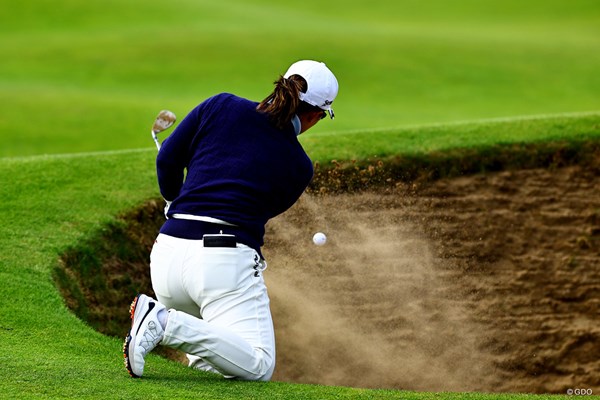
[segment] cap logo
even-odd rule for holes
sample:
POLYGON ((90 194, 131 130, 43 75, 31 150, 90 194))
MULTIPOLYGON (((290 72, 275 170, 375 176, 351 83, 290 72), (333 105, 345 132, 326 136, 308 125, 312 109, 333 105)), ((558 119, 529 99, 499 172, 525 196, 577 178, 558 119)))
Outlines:
POLYGON ((323 107, 331 105, 333 102, 334 101, 326 100, 325 101, 322 105, 321 107, 323 107))

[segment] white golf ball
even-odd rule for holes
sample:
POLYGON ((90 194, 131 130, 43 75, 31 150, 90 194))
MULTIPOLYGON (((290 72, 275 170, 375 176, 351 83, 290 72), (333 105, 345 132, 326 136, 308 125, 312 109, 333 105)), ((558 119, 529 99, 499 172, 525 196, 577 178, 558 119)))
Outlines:
POLYGON ((313 239, 314 244, 320 246, 324 245, 326 242, 327 238, 325 234, 321 232, 318 232, 314 234, 313 239))

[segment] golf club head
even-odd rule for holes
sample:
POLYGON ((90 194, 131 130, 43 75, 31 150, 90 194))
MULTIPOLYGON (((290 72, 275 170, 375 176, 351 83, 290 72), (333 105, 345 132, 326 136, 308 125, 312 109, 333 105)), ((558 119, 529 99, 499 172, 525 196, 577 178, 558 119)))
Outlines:
POLYGON ((174 113, 170 111, 166 110, 159 111, 159 113, 153 125, 152 130, 155 134, 163 131, 167 129, 173 125, 176 121, 176 117, 174 113))
POLYGON ((157 137, 157 133, 161 132, 167 129, 173 125, 176 121, 176 117, 174 113, 170 111, 166 110, 159 111, 159 113, 154 122, 151 132, 152 137, 155 143, 158 151, 160 149, 161 145, 157 137))

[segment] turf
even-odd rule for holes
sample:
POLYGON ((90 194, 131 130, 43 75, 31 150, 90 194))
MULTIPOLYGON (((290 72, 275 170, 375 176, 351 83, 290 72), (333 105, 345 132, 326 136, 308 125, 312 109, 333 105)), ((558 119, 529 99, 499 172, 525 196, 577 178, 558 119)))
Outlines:
POLYGON ((432 153, 448 151, 454 149, 482 149, 502 145, 565 141, 573 142, 600 139, 600 112, 560 114, 549 116, 510 118, 503 119, 461 122, 411 127, 400 127, 377 130, 368 129, 336 133, 323 133, 301 137, 304 146, 314 159, 324 163, 335 159, 342 160, 358 160, 387 158, 396 155, 425 156, 432 153))
POLYGON ((340 79, 340 95, 335 104, 336 120, 323 122, 301 140, 313 158, 321 162, 391 156, 401 154, 425 156, 431 152, 462 148, 484 148, 498 144, 597 139, 600 134, 600 75, 600 8, 595 1, 488 1, 372 1, 304 1, 301 6, 272 1, 129 0, 119 1, 35 1, 3 2, 0 17, 0 49, 4 56, 0 68, 0 130, 4 138, 0 151, 0 288, 0 398, 261 398, 310 399, 333 398, 427 399, 432 398, 543 398, 551 396, 419 393, 271 383, 267 384, 224 382, 152 355, 144 380, 131 380, 122 368, 121 341, 100 335, 68 311, 50 276, 62 251, 103 229, 115 216, 157 194, 149 129, 158 109, 169 108, 181 117, 204 97, 226 90, 258 101, 267 94, 274 79, 296 58, 325 59, 340 79), (551 117, 510 118, 514 116, 557 114, 551 117))
POLYGON ((0 149, 0 156, 7 156, 139 148, 148 144, 147 130, 159 109, 169 108, 181 117, 207 96, 226 90, 258 101, 268 94, 276 77, 298 58, 324 59, 340 79, 340 93, 335 105, 336 121, 322 122, 313 133, 369 129, 377 130, 400 126, 527 115, 590 111, 600 110, 600 8, 594 0, 478 1, 474 0, 417 2, 412 0, 371 2, 332 0, 326 4, 312 0, 304 1, 302 7, 270 0, 254 1, 233 0, 214 2, 193 0, 159 1, 39 1, 5 2, 0 19, 0 50, 4 56, 0 68, 1 132, 13 132, 0 149))
MULTIPOLYGON (((437 398, 464 398, 487 399, 492 397, 482 394, 446 394, 414 393, 388 390, 370 391, 357 389, 276 383, 260 384, 231 383, 189 370, 177 364, 155 357, 150 357, 145 378, 141 380, 130 380, 123 367, 119 340, 103 336, 88 327, 67 310, 52 280, 51 271, 58 261, 58 256, 74 243, 82 242, 104 228, 114 217, 146 199, 157 196, 153 166, 155 149, 103 153, 27 157, 0 159, 0 194, 5 212, 0 214, 0 275, 3 294, 0 298, 1 321, 0 326, 0 393, 10 393, 12 398, 100 397, 123 398, 130 396, 184 398, 201 393, 203 398, 231 399, 236 398, 410 398, 418 399, 437 398)), ((497 396, 492 398, 544 398, 539 396, 513 395, 497 396)), ((448 132, 458 134, 464 130, 464 126, 458 126, 448 132)), ((505 129, 517 132, 518 124, 510 124, 505 129)))

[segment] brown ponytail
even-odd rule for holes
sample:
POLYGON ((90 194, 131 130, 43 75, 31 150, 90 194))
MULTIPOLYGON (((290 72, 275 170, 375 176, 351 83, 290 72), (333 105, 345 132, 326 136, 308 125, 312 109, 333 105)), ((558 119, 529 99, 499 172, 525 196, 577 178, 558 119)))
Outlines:
POLYGON ((307 83, 300 75, 293 75, 286 79, 282 76, 276 81, 274 91, 257 106, 257 110, 268 114, 270 119, 274 125, 280 129, 285 128, 290 122, 295 114, 296 114, 301 103, 299 96, 301 92, 306 92, 307 88, 307 83))

